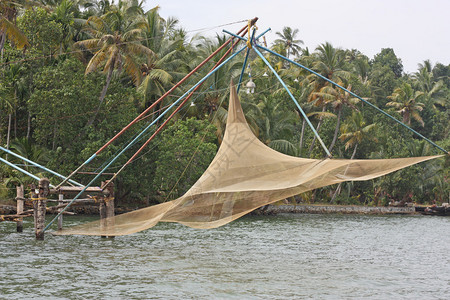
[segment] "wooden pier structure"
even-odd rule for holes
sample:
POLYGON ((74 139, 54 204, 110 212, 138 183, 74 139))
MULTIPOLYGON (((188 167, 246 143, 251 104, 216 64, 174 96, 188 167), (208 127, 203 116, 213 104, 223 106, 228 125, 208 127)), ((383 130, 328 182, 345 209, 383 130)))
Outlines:
MULTIPOLYGON (((9 221, 16 222, 17 226, 17 232, 23 232, 23 218, 33 216, 34 220, 35 236, 36 240, 44 240, 45 217, 47 213, 57 213, 61 212, 63 208, 67 206, 71 199, 64 199, 81 192, 85 187, 71 186, 62 186, 57 189, 50 188, 50 181, 46 178, 41 178, 38 185, 31 185, 31 191, 29 199, 25 197, 24 185, 16 186, 16 214, 10 215, 2 215, 0 221, 9 221), (32 209, 25 210, 25 204, 32 202, 32 209), (48 202, 56 202, 57 205, 47 207, 48 202), (48 199, 50 195, 58 195, 57 199, 48 199)), ((83 204, 98 203, 100 219, 105 225, 112 221, 107 219, 113 217, 115 208, 114 201, 114 182, 110 181, 103 181, 100 187, 96 186, 88 187, 83 194, 88 196, 88 198, 80 199, 75 200, 75 204, 83 204)), ((58 230, 62 230, 63 224, 63 214, 70 215, 75 215, 73 212, 66 211, 58 217, 57 224, 58 230)))

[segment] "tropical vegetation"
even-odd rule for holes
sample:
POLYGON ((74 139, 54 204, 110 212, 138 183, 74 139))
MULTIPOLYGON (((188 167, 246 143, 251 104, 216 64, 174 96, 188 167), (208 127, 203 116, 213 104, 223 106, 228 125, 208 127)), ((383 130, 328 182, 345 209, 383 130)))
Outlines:
MULTIPOLYGON (((176 83, 227 40, 225 35, 210 37, 187 32, 177 18, 161 16, 159 5, 147 11, 140 0, 61 0, 49 1, 25 0, 5 1, 0 3, 0 145, 63 174, 69 174, 132 120, 150 106, 176 83)), ((450 149, 450 66, 424 60, 412 74, 405 73, 400 59, 391 48, 383 49, 371 59, 356 49, 340 49, 325 41, 313 50, 304 47, 300 30, 286 26, 278 33, 269 48, 298 62, 364 98, 446 149, 450 149)), ((227 112, 227 89, 231 79, 238 80, 244 57, 237 57, 204 83, 167 127, 116 179, 116 197, 118 204, 131 207, 161 202, 181 195, 197 180, 214 156, 222 140, 227 112)), ((335 85, 275 57, 264 54, 289 87, 333 157, 354 159, 389 158, 441 154, 438 150, 335 85)), ((275 77, 256 54, 251 52, 240 94, 245 115, 253 131, 263 143, 282 153, 310 158, 322 158, 327 156, 301 113, 275 77), (245 91, 250 74, 256 86, 254 93, 245 91)), ((297 202, 324 202, 381 205, 396 202, 438 203, 449 202, 450 193, 448 156, 417 165, 371 181, 350 183, 327 187, 290 199, 297 202)), ((227 47, 182 86, 152 108, 148 114, 91 162, 83 171, 97 172, 151 121, 161 125, 167 116, 161 116, 162 111, 208 72, 226 51, 227 47)), ((34 180, 0 163, 0 200, 13 199, 16 184, 30 185, 34 180)), ((39 176, 48 176, 58 184, 58 179, 2 151, 0 156, 39 176)), ((108 168, 109 173, 115 173, 141 145, 142 141, 135 145, 108 168)), ((87 183, 91 175, 77 174, 74 179, 87 183)), ((98 180, 110 179, 105 175, 98 180)))

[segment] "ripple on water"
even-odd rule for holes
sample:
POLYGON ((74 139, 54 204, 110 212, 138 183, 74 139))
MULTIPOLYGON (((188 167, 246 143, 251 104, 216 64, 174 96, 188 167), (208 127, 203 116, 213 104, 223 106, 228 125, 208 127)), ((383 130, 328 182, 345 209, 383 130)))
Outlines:
MULTIPOLYGON (((196 230, 178 224, 162 223, 152 229, 128 236, 106 239, 95 237, 71 236, 64 237, 47 235, 45 241, 34 241, 31 221, 25 221, 23 234, 14 233, 15 223, 0 223, 0 298, 49 298, 56 299, 79 298, 162 298, 171 299, 188 298, 203 299, 218 298, 237 299, 310 298, 333 299, 339 298, 398 299, 446 299, 450 293, 449 222, 448 218, 413 216, 295 215, 281 215, 266 217, 246 217, 220 228, 209 230, 196 230)), ((64 224, 78 224, 91 219, 84 217, 67 217, 64 224)))

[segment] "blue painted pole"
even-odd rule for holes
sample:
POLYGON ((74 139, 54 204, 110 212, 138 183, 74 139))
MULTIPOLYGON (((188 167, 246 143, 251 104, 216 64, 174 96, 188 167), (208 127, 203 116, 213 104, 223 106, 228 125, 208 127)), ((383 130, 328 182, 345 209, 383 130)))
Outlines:
POLYGON ((240 37, 242 36, 237 35, 226 30, 223 30, 223 32, 228 33, 226 34, 232 35, 232 36, 240 39, 244 41, 246 41, 248 40, 244 37, 240 37))
MULTIPOLYGON (((41 169, 59 177, 63 179, 66 179, 66 177, 52 170, 45 167, 26 158, 5 148, 0 146, 0 150, 2 150, 7 153, 12 155, 33 165, 41 169)), ((72 183, 73 184, 79 186, 83 186, 83 185, 75 181, 71 180, 68 181, 72 183)))
POLYGON ((416 131, 387 113, 371 103, 365 100, 359 96, 347 89, 329 79, 318 73, 294 61, 267 48, 260 45, 256 45, 257 47, 266 51, 287 61, 313 74, 334 85, 347 92, 353 96, 357 98, 371 107, 375 109, 396 122, 406 128, 426 141, 447 154, 450 153, 444 149, 416 131))
MULTIPOLYGON (((246 56, 245 57, 243 67, 240 76, 237 89, 237 94, 239 94, 239 92, 241 85, 244 73, 245 73, 245 69, 247 65, 247 62, 248 58, 251 48, 247 48, 246 56)), ((254 29, 253 28, 252 39, 252 41, 256 30, 254 29)))
POLYGON ((331 157, 331 153, 330 153, 312 124, 309 120, 306 114, 301 107, 298 102, 292 94, 284 82, 275 70, 261 53, 258 49, 254 48, 255 51, 258 55, 270 69, 277 78, 279 81, 283 86, 297 107, 300 111, 302 115, 318 140, 326 153, 329 157, 331 157))
POLYGON ((177 100, 164 111, 151 123, 143 130, 125 147, 88 183, 58 214, 58 215, 53 218, 48 225, 44 228, 44 232, 48 229, 57 218, 77 199, 79 198, 82 193, 83 193, 99 178, 114 161, 133 145, 136 141, 140 139, 143 134, 152 126, 178 103, 199 85, 202 83, 232 59, 243 51, 246 48, 244 47, 238 51, 231 56, 223 62, 213 70, 211 71, 185 93, 177 100))
MULTIPOLYGON (((23 169, 8 161, 0 157, 0 161, 19 171, 38 181, 40 180, 40 178, 29 172, 23 169)), ((50 184, 50 187, 54 187, 54 186, 50 184)))
POLYGON ((272 29, 270 28, 269 28, 262 33, 256 37, 256 41, 257 40, 264 35, 269 31, 272 29))

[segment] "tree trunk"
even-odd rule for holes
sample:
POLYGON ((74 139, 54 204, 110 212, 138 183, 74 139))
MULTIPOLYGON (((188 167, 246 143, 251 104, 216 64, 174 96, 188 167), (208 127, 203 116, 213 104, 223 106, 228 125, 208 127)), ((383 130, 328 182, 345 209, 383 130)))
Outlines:
MULTIPOLYGON (((312 151, 314 147, 316 139, 317 139, 316 135, 315 134, 313 140, 309 149, 309 156, 311 156, 312 151)), ((320 128, 323 122, 323 116, 320 116, 318 124, 316 129, 317 135, 318 133, 320 128)), ((322 112, 325 112, 325 105, 322 110, 322 112)))
POLYGON ((2 32, 4 31, 0 32, 0 47, 1 59, 0 61, 3 62, 4 46, 4 45, 6 41, 6 32, 2 32))
POLYGON ((30 138, 31 126, 31 112, 28 113, 27 128, 27 140, 31 139, 30 138))
MULTIPOLYGON (((332 203, 333 203, 337 195, 340 194, 341 190, 341 187, 342 183, 339 183, 338 186, 335 191, 332 197, 331 202, 332 203)), ((351 157, 351 160, 354 159, 358 145, 359 144, 355 144, 355 147, 351 157)))
POLYGON ((341 106, 338 111, 337 122, 333 138, 332 142, 328 150, 329 150, 330 154, 331 152, 334 147, 337 140, 338 133, 339 133, 341 117, 342 113, 342 106, 341 106))
POLYGON ((340 194, 341 188, 342 183, 339 183, 338 186, 333 194, 332 198, 330 202, 332 203, 334 202, 337 195, 340 194))
POLYGON ((101 106, 103 102, 110 84, 112 78, 112 74, 114 69, 114 62, 113 62, 111 67, 108 72, 106 80, 106 83, 103 89, 99 98, 99 104, 94 115, 90 118, 86 126, 88 126, 92 125, 99 112, 101 106))
POLYGON ((6 148, 9 149, 10 145, 11 129, 12 118, 12 114, 10 113, 8 116, 8 123, 7 140, 7 144, 6 148))
POLYGON ((55 119, 54 127, 53 136, 52 147, 52 151, 56 150, 55 149, 56 142, 57 128, 57 123, 55 119))
POLYGON ((301 134, 300 138, 299 147, 299 157, 301 157, 302 153, 303 143, 305 127, 306 123, 306 119, 304 117, 302 124, 301 134))
POLYGON ((355 147, 351 157, 351 159, 355 159, 353 158, 355 157, 358 145, 358 144, 359 143, 355 144, 355 147))
POLYGON ((17 99, 17 91, 15 88, 14 93, 14 138, 17 138, 17 104, 18 100, 17 99))
POLYGON ((411 121, 410 123, 410 114, 408 110, 405 110, 403 114, 403 123, 406 124, 410 125, 411 121))

